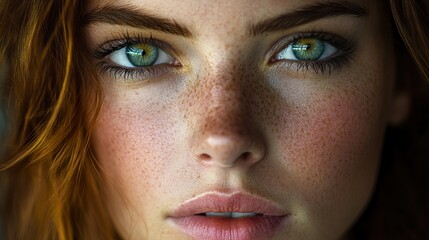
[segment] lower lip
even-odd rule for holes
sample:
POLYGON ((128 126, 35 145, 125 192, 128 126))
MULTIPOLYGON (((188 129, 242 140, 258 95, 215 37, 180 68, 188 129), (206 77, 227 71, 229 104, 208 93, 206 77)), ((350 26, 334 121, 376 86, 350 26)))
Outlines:
POLYGON ((245 218, 233 218, 211 217, 196 215, 193 216, 177 218, 172 218, 173 223, 177 225, 184 233, 195 239, 199 239, 216 240, 220 239, 227 240, 255 240, 266 239, 272 236, 280 226, 285 218, 285 216, 257 216, 245 218))

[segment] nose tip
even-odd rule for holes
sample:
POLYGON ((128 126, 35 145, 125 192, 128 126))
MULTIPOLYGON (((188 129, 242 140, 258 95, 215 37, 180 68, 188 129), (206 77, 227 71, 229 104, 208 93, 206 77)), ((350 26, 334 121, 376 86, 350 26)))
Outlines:
POLYGON ((259 162, 265 156, 265 148, 262 141, 258 141, 251 137, 250 134, 239 134, 213 135, 209 134, 204 137, 200 143, 197 152, 197 159, 202 163, 210 166, 214 166, 222 168, 230 168, 236 166, 249 167, 259 162))

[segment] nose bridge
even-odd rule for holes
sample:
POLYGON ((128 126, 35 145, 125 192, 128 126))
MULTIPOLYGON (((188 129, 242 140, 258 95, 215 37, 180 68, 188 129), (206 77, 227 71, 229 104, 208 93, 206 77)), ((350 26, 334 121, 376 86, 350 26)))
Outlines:
MULTIPOLYGON (((202 84, 204 85, 201 90, 205 93, 203 95, 204 102, 202 114, 201 118, 205 118, 205 128, 209 128, 218 134, 222 135, 222 131, 232 131, 239 132, 245 123, 247 108, 246 97, 245 99, 242 80, 240 77, 240 73, 234 72, 230 69, 224 71, 220 74, 216 73, 208 77, 202 84)), ((205 131, 210 129, 201 129, 205 131)))
POLYGON ((195 155, 196 159, 200 162, 210 166, 214 166, 226 168, 237 166, 250 166, 259 161, 265 153, 264 144, 250 114, 250 107, 246 98, 244 89, 246 85, 243 78, 243 74, 237 68, 230 65, 224 68, 208 71, 207 76, 200 80, 195 88, 201 97, 193 112, 195 121, 192 127, 192 135, 191 148, 195 155))

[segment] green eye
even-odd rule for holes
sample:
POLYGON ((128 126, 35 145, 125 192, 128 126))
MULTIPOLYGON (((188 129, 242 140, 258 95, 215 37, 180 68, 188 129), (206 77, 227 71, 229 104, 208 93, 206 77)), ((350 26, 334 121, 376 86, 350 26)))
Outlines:
POLYGON ((137 45, 132 45, 127 47, 125 51, 128 59, 133 66, 138 67, 152 66, 157 60, 159 55, 159 49, 156 47, 150 44, 135 44, 137 45))
POLYGON ((175 65, 175 60, 172 56, 161 49, 157 44, 149 43, 133 43, 119 49, 115 51, 108 55, 108 60, 117 66, 125 68, 130 69, 138 68, 145 69, 158 65, 168 64, 175 65))
POLYGON ((315 61, 331 57, 331 56, 336 54, 339 50, 335 47, 329 44, 324 41, 317 38, 301 38, 289 44, 288 47, 279 52, 276 56, 277 59, 282 60, 282 59, 304 61, 315 61))
POLYGON ((311 61, 317 60, 321 57, 324 52, 325 48, 325 43, 317 39, 313 39, 305 38, 304 39, 300 39, 292 44, 292 50, 294 55, 298 60, 302 60, 311 61))

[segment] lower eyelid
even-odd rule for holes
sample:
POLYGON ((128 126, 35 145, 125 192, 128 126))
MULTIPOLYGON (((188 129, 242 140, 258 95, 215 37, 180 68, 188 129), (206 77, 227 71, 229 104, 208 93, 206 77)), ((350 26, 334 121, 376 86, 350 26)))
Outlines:
POLYGON ((326 60, 314 61, 303 61, 289 60, 279 61, 271 63, 283 70, 286 70, 287 72, 292 71, 296 73, 302 73, 315 74, 319 75, 326 74, 329 76, 335 71, 338 71, 350 64, 354 57, 351 53, 345 54, 333 57, 326 60))
POLYGON ((129 83, 134 83, 147 81, 147 80, 163 74, 167 72, 166 66, 162 65, 163 64, 158 65, 141 68, 125 68, 121 67, 113 66, 107 63, 100 63, 99 67, 101 74, 105 74, 111 77, 112 79, 129 83))

